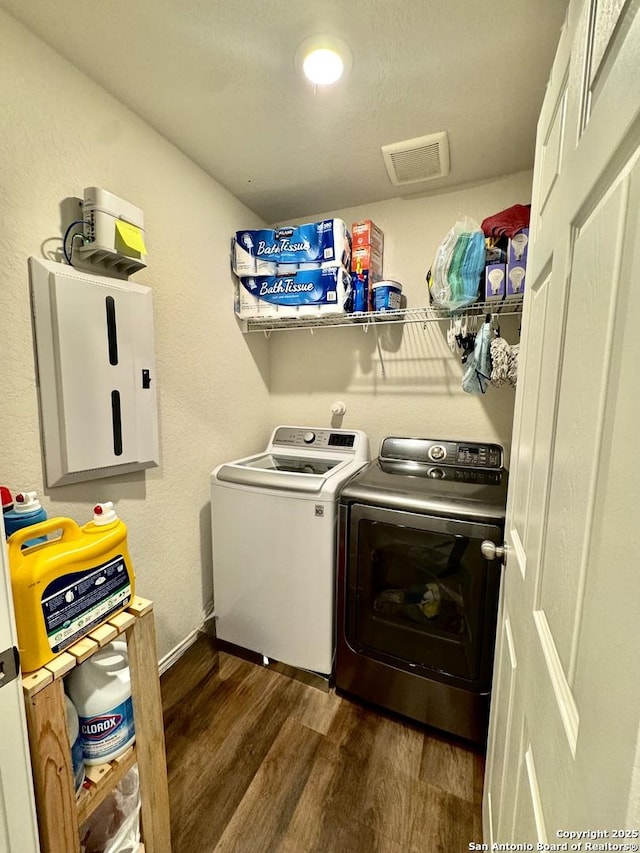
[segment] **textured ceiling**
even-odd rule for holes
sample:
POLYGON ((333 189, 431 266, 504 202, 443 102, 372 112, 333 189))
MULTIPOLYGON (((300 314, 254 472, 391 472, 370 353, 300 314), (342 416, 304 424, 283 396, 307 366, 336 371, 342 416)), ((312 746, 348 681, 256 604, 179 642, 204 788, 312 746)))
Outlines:
POLYGON ((193 0, 0 0, 1 6, 154 127, 265 220, 273 222, 395 197, 435 192, 532 167, 537 118, 568 0, 325 0, 285 2, 281 0, 193 0), (383 145, 444 130, 449 134, 451 169, 450 176, 398 189, 390 183, 379 148, 383 145), (347 79, 317 92, 296 73, 294 58, 297 47, 306 38, 320 33, 338 36, 352 48, 353 64, 347 79))

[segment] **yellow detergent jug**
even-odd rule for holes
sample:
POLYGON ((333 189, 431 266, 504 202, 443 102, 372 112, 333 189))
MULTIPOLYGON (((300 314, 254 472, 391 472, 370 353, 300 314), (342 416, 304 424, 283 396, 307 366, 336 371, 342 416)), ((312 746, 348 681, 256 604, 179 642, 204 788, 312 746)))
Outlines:
POLYGON ((111 616, 127 607, 135 593, 135 576, 127 545, 127 528, 115 513, 111 502, 94 506, 94 519, 81 527, 69 518, 55 517, 15 532, 8 538, 8 554, 22 671, 30 672, 44 665, 111 616), (24 542, 51 534, 61 530, 61 536, 23 550, 24 542))

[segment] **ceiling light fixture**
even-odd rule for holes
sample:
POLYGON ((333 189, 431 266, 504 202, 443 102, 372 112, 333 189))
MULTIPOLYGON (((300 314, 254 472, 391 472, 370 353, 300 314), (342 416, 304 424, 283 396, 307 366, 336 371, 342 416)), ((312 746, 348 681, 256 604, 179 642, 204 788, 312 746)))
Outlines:
POLYGON ((344 64, 340 56, 333 50, 326 48, 317 48, 307 55, 303 62, 303 70, 306 77, 313 83, 317 85, 329 85, 337 81, 342 75, 344 68, 344 64))
POLYGON ((297 69, 315 86, 327 86, 336 82, 351 68, 351 54, 347 45, 341 40, 332 36, 316 36, 304 40, 296 52, 295 61, 297 69))

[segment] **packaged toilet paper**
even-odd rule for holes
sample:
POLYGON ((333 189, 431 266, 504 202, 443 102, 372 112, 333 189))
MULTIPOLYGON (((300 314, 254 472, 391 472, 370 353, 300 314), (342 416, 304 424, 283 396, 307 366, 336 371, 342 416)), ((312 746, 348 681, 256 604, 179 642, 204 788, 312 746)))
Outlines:
POLYGON ((261 318, 278 317, 278 306, 258 298, 258 285, 255 277, 244 277, 235 280, 235 291, 234 308, 235 312, 240 318, 247 319, 257 319, 261 318))
POLYGON ((247 232, 237 232, 241 235, 239 240, 237 235, 232 240, 231 253, 232 269, 235 274, 239 276, 262 275, 275 275, 277 267, 276 261, 271 261, 263 258, 259 259, 255 256, 255 250, 254 235, 259 232, 247 232))
POLYGON ((348 267, 350 256, 350 237, 343 219, 329 219, 295 226, 286 226, 276 229, 267 229, 238 231, 232 241, 232 269, 239 277, 254 276, 271 276, 277 274, 276 265, 285 264, 317 263, 330 262, 348 267))
POLYGON ((343 266, 326 264, 321 266, 309 264, 292 274, 279 276, 240 277, 236 302, 236 312, 243 318, 251 318, 272 316, 279 317, 312 316, 316 314, 324 314, 345 313, 345 307, 350 289, 350 275, 343 266))

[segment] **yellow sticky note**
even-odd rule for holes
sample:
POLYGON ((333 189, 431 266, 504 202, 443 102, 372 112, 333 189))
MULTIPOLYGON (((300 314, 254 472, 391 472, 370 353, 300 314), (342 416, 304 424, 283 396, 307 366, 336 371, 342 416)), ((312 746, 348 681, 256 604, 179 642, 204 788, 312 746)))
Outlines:
POLYGON ((148 254, 144 242, 142 230, 138 227, 122 220, 116 220, 115 224, 117 233, 120 238, 126 247, 140 254, 148 254))

